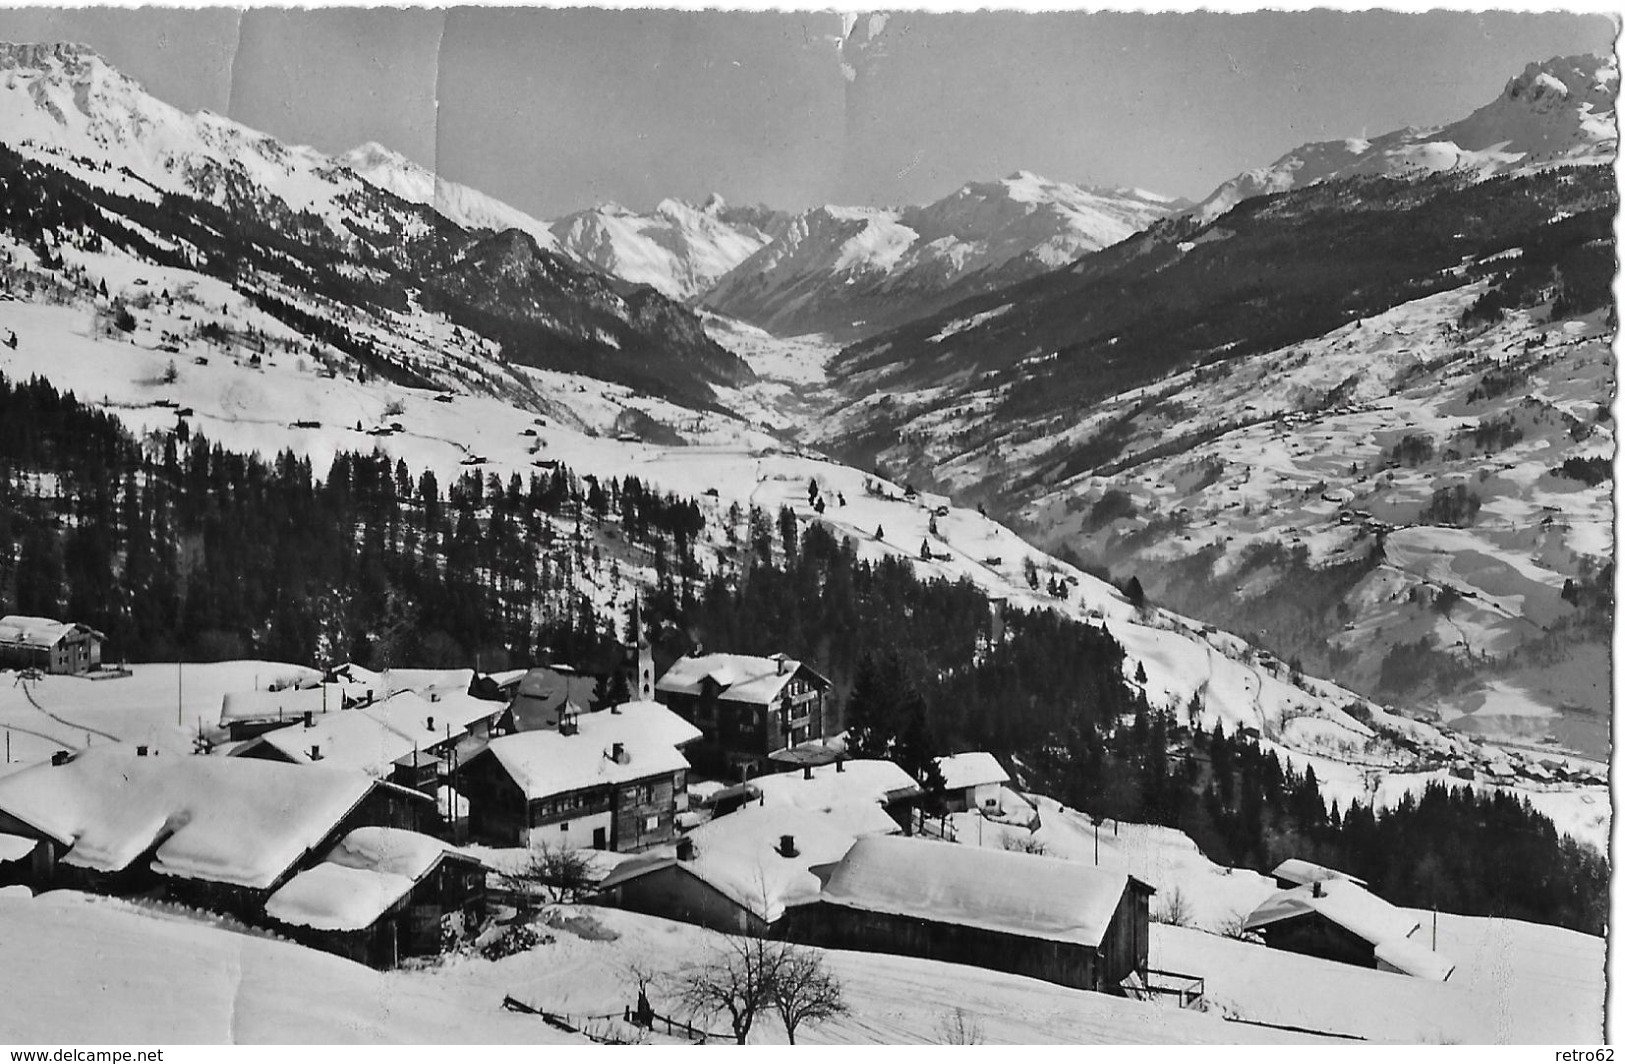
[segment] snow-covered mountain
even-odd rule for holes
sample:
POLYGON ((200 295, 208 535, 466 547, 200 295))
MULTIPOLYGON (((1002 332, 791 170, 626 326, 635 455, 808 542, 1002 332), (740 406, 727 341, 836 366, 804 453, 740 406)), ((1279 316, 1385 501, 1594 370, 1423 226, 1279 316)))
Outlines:
POLYGON ((442 181, 397 155, 370 147, 336 159, 308 147, 287 146, 274 138, 211 113, 187 114, 151 96, 86 47, 70 44, 0 44, 0 150, 10 154, 5 181, 13 202, 35 204, 19 219, 48 261, 64 243, 113 243, 162 265, 190 268, 254 294, 260 304, 357 369, 423 387, 494 387, 490 371, 511 379, 516 367, 564 368, 704 404, 716 383, 749 379, 749 367, 707 338, 695 314, 654 291, 634 288, 558 253, 547 226, 479 193, 442 181), (402 319, 423 306, 458 327, 456 351, 402 343, 402 319), (521 268, 493 275, 493 264, 520 262, 521 268))
POLYGON ((561 254, 580 264, 628 282, 648 285, 672 299, 689 301, 709 288, 717 279, 771 240, 769 230, 780 217, 764 208, 733 208, 715 196, 698 206, 668 198, 649 213, 639 213, 611 202, 552 221, 544 221, 471 187, 453 182, 374 141, 340 155, 337 160, 372 184, 407 201, 427 206, 463 227, 496 231, 516 229, 529 235, 541 249, 561 254))
POLYGON ((465 228, 498 231, 517 229, 528 234, 544 249, 558 251, 558 243, 547 223, 471 187, 449 181, 401 154, 375 142, 369 142, 338 156, 338 161, 372 184, 408 202, 424 205, 465 228))
POLYGON ((769 243, 784 217, 765 208, 735 208, 713 194, 702 206, 666 198, 650 213, 640 213, 612 203, 557 219, 551 227, 560 247, 577 260, 631 282, 649 285, 675 299, 689 301, 709 290, 717 280, 769 243))
POLYGON ((1138 190, 1080 188, 1021 171, 999 181, 969 184, 933 204, 897 209, 821 206, 794 216, 774 240, 723 277, 701 300, 707 307, 785 335, 825 331, 849 337, 872 333, 951 303, 958 298, 1031 277, 1116 242, 1186 205, 1138 190))
POLYGON ((1244 202, 1214 221, 1176 218, 1056 272, 971 300, 848 347, 830 365, 847 403, 818 422, 816 439, 835 453, 988 505, 1048 549, 1096 571, 1136 577, 1153 599, 1214 624, 1239 627, 1280 656, 1376 698, 1403 694, 1408 708, 1499 739, 1601 753, 1607 749, 1606 587, 1611 584, 1610 364, 1615 183, 1606 165, 1540 165, 1493 182, 1447 172, 1398 181, 1356 177, 1244 202))
POLYGON ((267 220, 313 216, 340 241, 387 223, 365 194, 371 187, 338 161, 308 147, 284 145, 276 139, 206 110, 190 115, 154 97, 86 46, 68 43, 18 44, 0 42, 0 139, 23 156, 43 161, 95 187, 148 202, 165 193, 194 197, 224 208, 258 209, 267 220))
POLYGON ((1218 217, 1246 198, 1284 191, 1319 181, 1358 175, 1408 176, 1454 170, 1484 176, 1541 166, 1611 159, 1617 150, 1615 103, 1619 82, 1618 58, 1581 55, 1530 63, 1522 73, 1510 79, 1499 97, 1461 120, 1436 128, 1407 127, 1369 139, 1356 138, 1305 144, 1267 166, 1249 170, 1223 183, 1196 207, 1195 214, 1205 222, 1218 217))

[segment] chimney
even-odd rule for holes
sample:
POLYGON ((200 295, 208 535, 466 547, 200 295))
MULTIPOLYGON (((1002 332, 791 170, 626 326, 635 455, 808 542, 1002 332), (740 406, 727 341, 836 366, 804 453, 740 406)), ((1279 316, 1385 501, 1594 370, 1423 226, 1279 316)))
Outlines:
POLYGON ((623 742, 613 742, 611 749, 611 760, 618 764, 625 764, 627 759, 623 742))
POLYGON ((303 715, 303 723, 305 728, 310 728, 314 726, 314 712, 310 710, 306 710, 303 715))
POLYGON ((778 653, 775 657, 778 675, 784 675, 787 670, 788 664, 788 658, 782 653, 778 653))
POLYGON ((1323 883, 1319 880, 1314 880, 1312 887, 1312 895, 1316 898, 1324 897, 1323 883))
POLYGON ((136 750, 136 756, 140 757, 144 757, 148 756, 148 746, 144 745, 137 745, 136 750))
POLYGON ((813 779, 812 764, 803 764, 803 778, 807 780, 813 779))
POLYGON ((315 745, 313 744, 310 749, 310 757, 313 761, 322 759, 319 745, 315 745))
POLYGON ((684 836, 678 839, 676 843, 676 856, 679 861, 691 861, 694 857, 694 844, 691 837, 684 836))
POLYGON ((798 852, 795 847, 795 843, 794 836, 790 834, 781 835, 777 851, 780 855, 789 858, 798 856, 798 852))
POLYGON ((50 762, 52 766, 60 766, 68 764, 71 759, 70 753, 65 750, 60 750, 53 753, 50 762))
POLYGON ((435 727, 435 719, 432 715, 427 718, 427 730, 434 731, 435 727))
POLYGON ((432 691, 431 690, 429 700, 432 703, 437 703, 440 699, 440 693, 432 691))
POLYGON ((835 762, 835 769, 837 773, 844 773, 845 756, 838 755, 835 762))

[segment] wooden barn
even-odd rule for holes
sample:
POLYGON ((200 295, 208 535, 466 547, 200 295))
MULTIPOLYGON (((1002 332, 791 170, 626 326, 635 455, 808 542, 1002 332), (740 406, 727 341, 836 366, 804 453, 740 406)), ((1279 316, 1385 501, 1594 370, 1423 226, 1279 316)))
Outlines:
POLYGON ((1093 991, 1120 993, 1120 983, 1133 972, 1146 973, 1149 957, 1149 900, 1154 888, 1130 876, 1055 858, 899 836, 861 838, 834 868, 818 901, 788 910, 782 922, 782 937, 824 947, 906 955, 1003 971, 1093 991))
POLYGON ((432 799, 354 771, 212 756, 143 756, 120 744, 90 748, 62 764, 40 764, 0 778, 0 833, 36 840, 49 852, 31 856, 27 885, 37 889, 67 887, 117 895, 158 890, 168 898, 253 921, 261 919, 266 898, 351 830, 367 825, 415 829, 432 811, 432 799))
POLYGON ((363 827, 349 832, 319 863, 295 875, 266 900, 265 912, 269 922, 294 940, 381 969, 393 968, 404 958, 437 955, 449 944, 474 935, 485 920, 485 866, 476 859, 449 849, 439 840, 414 832, 382 827, 363 827))
POLYGON ((742 779, 771 769, 770 756, 785 749, 830 737, 840 730, 830 681, 802 663, 782 654, 766 657, 731 654, 706 654, 681 657, 654 685, 655 698, 695 725, 703 735, 691 750, 695 768, 719 778, 742 779))
MULTIPOLYGON (((1401 973, 1442 982, 1454 971, 1454 964, 1428 947, 1418 936, 1420 921, 1365 889, 1362 884, 1338 874, 1323 878, 1313 878, 1272 895, 1248 916, 1245 929, 1259 933, 1270 948, 1309 955, 1337 962, 1401 973)), ((1304 870, 1291 869, 1289 875, 1304 870)))
POLYGON ((699 731, 657 702, 636 702, 567 719, 557 729, 531 731, 497 737, 464 765, 458 776, 460 792, 469 804, 469 825, 473 838, 496 845, 534 847, 545 843, 561 847, 635 851, 672 841, 690 764, 681 749, 699 737, 699 731))
POLYGON ((0 667, 33 668, 49 674, 79 674, 101 668, 104 634, 86 625, 33 616, 8 615, 0 618, 0 667))
POLYGON ((726 933, 769 936, 788 908, 816 900, 823 884, 819 874, 846 854, 857 839, 834 818, 788 806, 758 804, 715 818, 677 841, 675 852, 629 860, 616 867, 598 886, 603 901, 629 910, 695 924, 726 933))

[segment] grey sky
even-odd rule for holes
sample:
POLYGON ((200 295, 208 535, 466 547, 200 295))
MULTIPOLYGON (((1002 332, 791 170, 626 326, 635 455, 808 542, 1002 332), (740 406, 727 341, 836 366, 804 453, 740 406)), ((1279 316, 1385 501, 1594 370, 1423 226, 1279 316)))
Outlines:
POLYGON ((1079 183, 1131 185, 1196 198, 1241 169, 1265 164, 1301 142, 1449 121, 1486 102, 1529 61, 1611 47, 1614 24, 1602 15, 1491 13, 897 14, 870 40, 868 21, 842 51, 840 15, 470 8, 431 10, 22 9, 0 9, 0 39, 85 41, 159 97, 185 109, 209 108, 287 140, 337 152, 371 139, 545 218, 610 200, 645 209, 667 195, 696 200, 715 190, 731 200, 797 208, 818 202, 923 203, 962 184, 1024 169, 1079 183))

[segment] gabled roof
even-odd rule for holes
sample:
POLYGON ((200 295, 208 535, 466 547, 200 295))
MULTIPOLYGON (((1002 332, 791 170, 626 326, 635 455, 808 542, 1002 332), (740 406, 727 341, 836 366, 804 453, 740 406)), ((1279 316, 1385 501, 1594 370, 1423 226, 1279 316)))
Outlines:
MULTIPOLYGON (((860 839, 836 866, 821 899, 843 907, 979 928, 1013 935, 1099 947, 1132 877, 1068 860, 901 836, 875 836, 860 839)), ((1151 890, 1134 879, 1137 889, 1151 890)))
POLYGON ((778 920, 786 907, 818 900, 821 880, 812 870, 839 861, 855 843, 855 837, 840 828, 830 817, 785 806, 750 806, 697 827, 688 836, 694 846, 694 857, 686 862, 667 857, 629 861, 617 867, 599 886, 605 890, 664 868, 679 867, 769 924, 778 920), (785 834, 794 838, 795 856, 785 857, 777 848, 785 834))
POLYGON ((39 764, 0 779, 0 809, 69 847, 63 862, 101 872, 118 872, 155 847, 152 869, 161 874, 257 888, 270 887, 312 848, 320 843, 375 787, 386 786, 356 770, 297 766, 246 758, 198 756, 141 757, 119 744, 90 748, 64 765, 39 764))
POLYGON ((812 767, 808 779, 806 770, 767 774, 755 777, 750 781, 760 790, 767 804, 792 804, 811 811, 826 811, 859 802, 886 803, 920 796, 923 792, 917 782, 893 762, 879 759, 855 759, 812 767))
POLYGON ((1349 880, 1334 877, 1321 881, 1309 883, 1276 893, 1256 908, 1246 921, 1246 928, 1251 930, 1315 912, 1372 944, 1407 938, 1420 924, 1415 918, 1349 880))
POLYGON ((699 729, 658 703, 640 701, 576 717, 576 733, 567 735, 555 730, 528 731, 493 739, 482 756, 493 756, 530 800, 687 769, 690 764, 678 748, 701 737, 699 729), (621 743, 623 760, 618 762, 611 757, 614 744, 621 743))
POLYGON ((1265 901, 1247 918, 1246 929, 1252 930, 1315 913, 1373 945, 1376 958, 1407 974, 1442 981, 1454 970, 1454 964, 1410 936, 1421 926, 1415 917, 1371 893, 1354 880, 1333 876, 1279 892, 1265 901))
POLYGON ((64 638, 75 633, 91 634, 100 639, 106 639, 102 633, 85 625, 71 622, 61 622, 51 618, 23 615, 8 615, 0 618, 0 644, 46 649, 54 646, 64 638))
POLYGON ((770 704, 798 672, 802 672, 823 687, 829 686, 826 679, 797 660, 782 656, 768 657, 717 653, 681 658, 656 682, 656 692, 692 695, 700 694, 707 680, 717 684, 720 700, 760 705, 770 704))
POLYGON ((478 865, 479 861, 453 850, 439 840, 412 831, 381 827, 365 827, 352 830, 318 865, 296 875, 267 899, 265 914, 285 924, 325 930, 354 931, 368 928, 447 858, 478 865))
POLYGON ((985 785, 1009 783, 1009 775, 992 754, 985 752, 970 752, 937 758, 936 763, 942 774, 947 790, 958 790, 985 785))
MULTIPOLYGON (((345 683, 341 684, 326 684, 305 688, 291 688, 230 692, 224 695, 219 722, 223 727, 232 723, 286 721, 299 721, 307 711, 316 715, 343 709, 344 697, 360 697, 367 688, 365 684, 345 683)), ((380 695, 381 689, 374 688, 380 695)))
POLYGON ((1337 878, 1343 879, 1364 886, 1368 885, 1364 880, 1341 871, 1301 859, 1291 858, 1283 861, 1273 870, 1272 875, 1276 878, 1300 885, 1337 878))
POLYGON ((299 763, 328 763, 358 768, 377 776, 387 775, 394 763, 418 750, 461 738, 473 724, 501 714, 503 705, 455 692, 437 694, 432 702, 410 691, 402 691, 370 704, 316 716, 309 727, 297 724, 266 733, 233 752, 240 755, 262 745, 274 748, 287 759, 299 763), (319 749, 320 758, 311 757, 312 747, 319 749))

